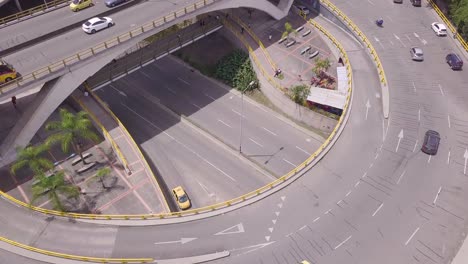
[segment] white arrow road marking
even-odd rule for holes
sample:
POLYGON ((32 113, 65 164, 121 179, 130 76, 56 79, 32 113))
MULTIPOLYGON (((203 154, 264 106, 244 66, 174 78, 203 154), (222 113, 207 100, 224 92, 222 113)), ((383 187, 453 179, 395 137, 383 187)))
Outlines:
POLYGON ((176 243, 185 244, 192 241, 198 239, 196 238, 182 238, 179 240, 173 241, 157 242, 153 243, 156 245, 165 244, 174 244, 176 243))
POLYGON ((394 33, 394 37, 402 44, 402 46, 406 47, 406 46, 399 37, 395 34, 394 33))
POLYGON ((394 152, 398 152, 399 146, 401 141, 404 136, 403 131, 403 130, 402 128, 399 134, 398 135, 398 139, 399 137, 396 149, 396 151, 394 152))
POLYGON ((268 228, 269 232, 272 233, 274 228, 268 228))
POLYGON ((236 225, 228 228, 213 235, 222 235, 233 234, 246 232, 245 231, 242 223, 240 223, 236 225))
POLYGON ((270 238, 270 236, 265 236, 266 241, 269 242, 270 238))
POLYGON ((464 175, 466 175, 466 171, 468 156, 468 151, 466 148, 465 151, 464 156, 463 156, 465 160, 464 165, 464 175))
POLYGON ((366 111, 365 120, 367 120, 368 116, 369 108, 371 107, 369 99, 368 99, 365 106, 366 106, 366 111))
POLYGON ((277 206, 280 208, 282 208, 283 204, 281 203, 280 202, 277 206))
POLYGON ((275 219, 271 221, 274 223, 272 224, 276 224, 277 220, 275 219))
POLYGON ((276 211, 278 212, 275 212, 275 215, 278 216, 280 215, 280 212, 276 211))
POLYGON ((208 197, 212 197, 216 194, 209 192, 209 191, 207 187, 208 186, 203 185, 202 183, 197 180, 196 180, 197 182, 200 186, 207 194, 208 195, 210 196, 208 197))
POLYGON ((283 201, 285 201, 286 197, 285 196, 281 196, 280 199, 283 201))

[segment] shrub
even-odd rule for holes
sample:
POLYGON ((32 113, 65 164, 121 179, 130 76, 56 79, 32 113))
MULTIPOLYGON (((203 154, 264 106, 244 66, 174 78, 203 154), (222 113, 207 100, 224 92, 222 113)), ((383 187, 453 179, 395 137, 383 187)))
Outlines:
POLYGON ((258 84, 258 80, 251 64, 249 57, 246 53, 241 50, 236 50, 231 53, 225 56, 217 63, 215 73, 215 77, 221 80, 230 86, 236 89, 245 91, 250 90, 257 88, 257 85, 249 86, 252 81, 258 84))
POLYGON ((298 104, 303 105, 306 103, 307 97, 309 95, 310 91, 308 86, 304 85, 297 85, 293 87, 289 90, 289 91, 291 99, 298 104))

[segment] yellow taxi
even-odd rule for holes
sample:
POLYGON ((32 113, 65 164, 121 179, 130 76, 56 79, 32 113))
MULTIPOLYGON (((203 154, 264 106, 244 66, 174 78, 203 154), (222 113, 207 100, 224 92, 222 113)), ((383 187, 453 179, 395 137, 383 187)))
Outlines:
POLYGON ((0 65, 0 83, 5 83, 17 78, 18 77, 18 73, 13 68, 3 64, 4 65, 0 65))
POLYGON ((175 198, 177 202, 178 206, 182 211, 191 207, 191 203, 188 197, 188 196, 184 190, 181 186, 176 186, 172 191, 175 198))
POLYGON ((305 260, 304 260, 299 263, 301 264, 309 264, 311 263, 305 260))
POLYGON ((75 12, 80 10, 94 5, 92 0, 73 0, 70 4, 70 9, 75 12))

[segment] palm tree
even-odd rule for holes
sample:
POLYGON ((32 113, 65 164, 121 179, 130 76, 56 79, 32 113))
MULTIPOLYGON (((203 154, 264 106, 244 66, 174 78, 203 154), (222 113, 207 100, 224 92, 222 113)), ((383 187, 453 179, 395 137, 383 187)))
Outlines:
POLYGON ((282 38, 287 38, 289 39, 290 34, 293 33, 296 35, 297 35, 297 32, 292 26, 289 22, 286 22, 284 26, 285 28, 285 30, 282 35, 282 38))
POLYGON ((322 70, 328 71, 327 70, 330 68, 331 64, 329 59, 327 58, 324 59, 316 58, 315 63, 315 65, 312 70, 316 75, 319 75, 322 70))
POLYGON ((99 139, 98 135, 94 133, 91 129, 92 123, 88 118, 87 113, 83 111, 78 112, 76 115, 61 107, 60 112, 60 121, 51 121, 46 125, 46 129, 52 131, 56 131, 58 132, 48 137, 46 141, 49 145, 60 141, 63 152, 68 152, 71 145, 75 151, 79 154, 84 165, 86 163, 83 157, 82 148, 81 144, 80 139, 89 139, 97 142, 99 139))
POLYGON ((19 147, 16 149, 17 153, 17 159, 15 163, 11 166, 10 170, 12 174, 15 174, 17 170, 26 166, 32 171, 36 174, 52 169, 54 166, 52 162, 48 159, 41 155, 49 149, 49 145, 45 144, 41 145, 35 146, 30 145, 25 147, 26 148, 19 147))
POLYGON ((107 189, 108 187, 105 185, 104 180, 111 172, 111 169, 109 167, 100 168, 97 172, 92 178, 96 178, 102 185, 103 189, 107 189))
POLYGON ((65 209, 61 201, 60 195, 66 196, 68 198, 73 198, 79 196, 79 188, 71 184, 64 179, 64 171, 59 171, 48 177, 47 177, 42 173, 37 175, 38 182, 32 186, 32 197, 31 204, 35 202, 39 198, 46 195, 50 199, 55 210, 64 211, 65 209))

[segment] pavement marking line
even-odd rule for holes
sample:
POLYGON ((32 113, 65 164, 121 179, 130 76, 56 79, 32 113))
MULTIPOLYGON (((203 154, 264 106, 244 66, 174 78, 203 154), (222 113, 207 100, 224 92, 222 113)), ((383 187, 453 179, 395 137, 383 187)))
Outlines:
POLYGON ((259 143, 251 138, 248 139, 253 142, 255 144, 263 148, 263 145, 259 143))
POLYGON ((433 201, 434 206, 435 205, 438 198, 442 189, 442 186, 440 186, 436 195, 433 201))
POLYGON ((262 128, 271 134, 275 136, 276 136, 278 135, 264 127, 262 127, 262 128))
POLYGON ((348 191, 348 193, 344 196, 347 197, 351 194, 352 191, 350 191, 352 190, 348 191))
POLYGON ((340 200, 335 204, 339 205, 342 201, 343 200, 340 200))
POLYGON ((321 217, 318 217, 313 220, 314 223, 318 221, 320 218, 321 217))
POLYGON ((378 152, 374 158, 376 160, 378 158, 379 154, 378 152))
POLYGON ((413 152, 415 152, 418 142, 418 141, 417 139, 413 148, 413 152))
POLYGON ((429 155, 429 157, 427 163, 430 163, 432 155, 429 155))
POLYGON ((450 115, 446 116, 448 117, 448 127, 451 128, 451 124, 450 115))
POLYGON ((201 107, 194 103, 191 103, 192 105, 199 109, 201 109, 201 107))
POLYGON ((402 47, 406 47, 406 46, 399 37, 395 34, 393 34, 396 39, 404 46, 402 47))
POLYGON ((383 141, 385 141, 385 121, 386 120, 382 119, 382 128, 383 128, 382 132, 383 134, 382 133, 383 137, 383 141))
POLYGON ((392 22, 394 22, 394 20, 389 16, 385 16, 392 22))
POLYGON ((357 183, 353 186, 356 187, 360 184, 360 181, 356 182, 357 183))
POLYGON ((440 90, 442 96, 444 96, 445 95, 441 85, 439 84, 438 86, 440 90))
POLYGON ((414 82, 412 82, 413 88, 413 90, 416 94, 416 87, 414 82))
POLYGON ((450 164, 450 158, 451 152, 449 149, 448 153, 447 164, 450 164))
POLYGON ((165 86, 166 89, 175 95, 177 94, 176 91, 171 88, 167 86, 165 86))
POLYGON ((303 149, 298 146, 296 146, 297 149, 301 151, 307 155, 311 156, 312 154, 303 149))
POLYGON ((374 164, 375 163, 371 163, 369 167, 370 168, 372 168, 374 164))
POLYGON ((405 169, 400 176, 397 182, 397 184, 399 184, 403 176, 405 175, 406 171, 405 169))
POLYGON ((407 246, 411 240, 419 230, 421 228, 419 227, 417 228, 416 229, 408 239, 405 244, 405 246, 407 246))
POLYGON ((372 0, 367 0, 370 4, 374 5, 376 4, 371 1, 372 0))
POLYGON ((307 227, 307 225, 305 225, 303 226, 298 230, 302 230, 307 227))
POLYGON ((179 77, 178 76, 178 80, 188 85, 190 85, 190 83, 179 77))
POLYGON ((350 239, 351 239, 352 236, 350 235, 349 237, 344 240, 344 241, 339 244, 334 248, 335 250, 342 246, 344 244, 350 239))
POLYGON ((328 214, 331 210, 330 208, 329 210, 324 213, 324 214, 328 214))
POLYGON ((150 121, 136 112, 132 109, 126 105, 122 103, 122 105, 128 109, 130 111, 144 120, 148 123, 160 130, 162 132, 169 137, 198 157, 206 163, 213 167, 214 168, 233 181, 236 182, 236 180, 228 174, 216 166, 196 152, 187 146, 170 135, 166 132, 161 130, 160 128, 150 121))
POLYGON ((207 187, 208 186, 203 185, 200 181, 196 180, 197 182, 200 186, 206 193, 209 197, 213 197, 214 195, 214 193, 210 193, 207 187))
POLYGON ((390 39, 389 41, 392 46, 394 46, 394 44, 390 39))
POLYGON ((294 167, 297 167, 297 165, 283 158, 282 160, 294 167))
POLYGON ((230 128, 231 128, 233 127, 223 121, 219 119, 217 121, 221 123, 230 128))
POLYGON ((274 228, 272 227, 267 229, 270 231, 268 232, 272 233, 274 230, 274 228))
POLYGON ((109 86, 118 93, 123 96, 127 97, 127 95, 122 91, 121 91, 113 86, 111 83, 109 86))
POLYGON ((376 209, 372 215, 374 217, 382 207, 383 207, 384 203, 381 203, 379 207, 376 209))
POLYGON ((225 229, 221 231, 214 234, 215 235, 226 235, 231 234, 244 233, 245 231, 244 227, 242 223, 242 222, 238 224, 225 229))
MULTIPOLYGON (((233 112, 240 116, 242 115, 237 111, 233 109, 231 109, 233 112)), ((245 114, 243 117, 245 118, 245 114)))
POLYGON ((213 100, 217 100, 215 98, 206 93, 203 94, 213 100))
POLYGON ((365 178, 367 176, 367 172, 365 172, 362 176, 361 178, 365 178))
POLYGON ((405 36, 408 40, 410 43, 411 41, 411 39, 406 33, 405 36))
POLYGON ((420 121, 421 115, 421 109, 418 109, 418 121, 420 121))

